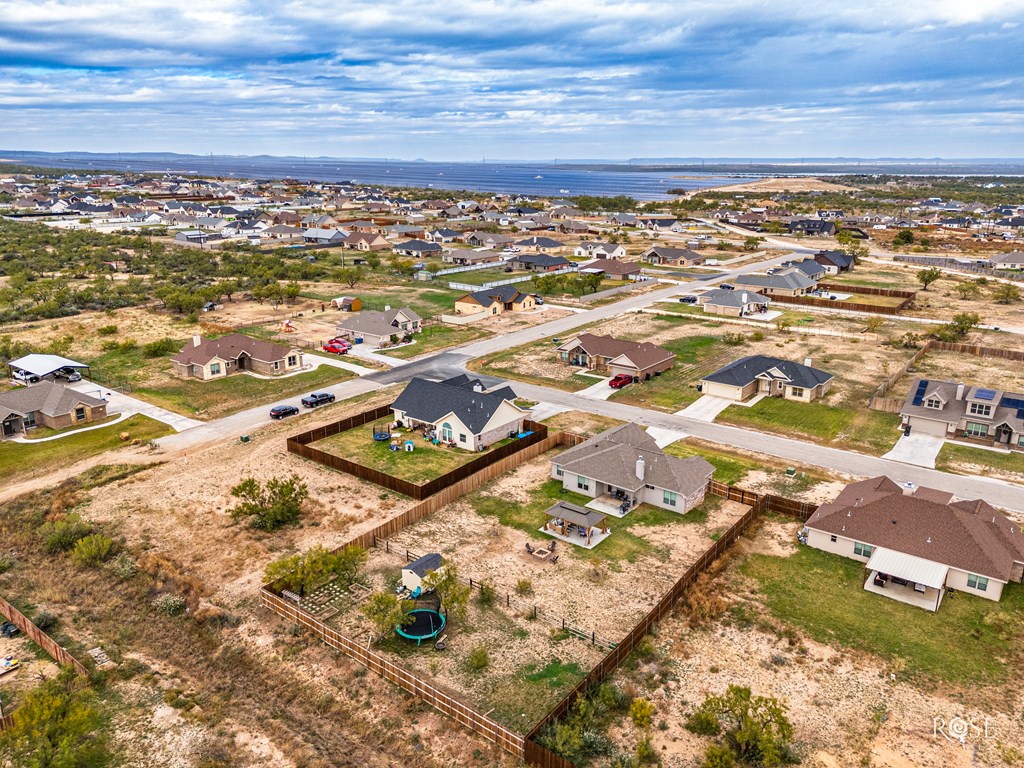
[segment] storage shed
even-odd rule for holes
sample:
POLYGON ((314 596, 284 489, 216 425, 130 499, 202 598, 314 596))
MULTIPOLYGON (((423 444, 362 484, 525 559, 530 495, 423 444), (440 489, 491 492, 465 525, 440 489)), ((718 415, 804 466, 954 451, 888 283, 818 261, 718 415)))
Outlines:
POLYGON ((401 573, 402 585, 412 593, 422 588, 422 580, 428 573, 438 570, 443 564, 443 557, 438 553, 428 553, 404 566, 401 573))
POLYGON ((362 311, 362 302, 360 298, 356 297, 338 297, 331 300, 331 306, 342 311, 351 312, 362 311))

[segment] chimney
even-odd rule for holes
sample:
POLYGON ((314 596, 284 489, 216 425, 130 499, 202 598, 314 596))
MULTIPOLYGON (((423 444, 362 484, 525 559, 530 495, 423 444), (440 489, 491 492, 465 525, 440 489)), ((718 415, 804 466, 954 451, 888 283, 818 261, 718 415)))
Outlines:
POLYGON ((964 395, 965 386, 962 382, 957 385, 955 400, 962 400, 964 395))
POLYGON ((384 309, 385 312, 390 311, 391 307, 390 305, 385 304, 384 309))
POLYGON ((808 367, 812 366, 812 358, 810 357, 805 357, 804 361, 804 365, 808 367))
POLYGON ((748 301, 748 295, 745 291, 741 295, 741 302, 745 305, 748 301))
POLYGON ((198 334, 194 334, 193 337, 193 346, 198 348, 201 344, 202 340, 200 335, 198 334))
POLYGON ((642 456, 637 459, 635 470, 635 474, 639 480, 644 480, 645 476, 645 461, 642 456))
POLYGON ((916 487, 914 483, 910 482, 902 483, 902 492, 904 496, 913 496, 916 491, 916 487))

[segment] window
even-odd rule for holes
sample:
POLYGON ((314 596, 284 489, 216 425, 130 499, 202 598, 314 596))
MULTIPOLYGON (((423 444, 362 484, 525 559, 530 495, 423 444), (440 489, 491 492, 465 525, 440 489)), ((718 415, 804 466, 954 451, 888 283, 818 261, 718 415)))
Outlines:
POLYGON ((663 490, 663 503, 668 506, 675 507, 677 500, 677 495, 675 492, 671 492, 667 490, 663 490))
POLYGON ((988 578, 979 576, 974 574, 968 574, 967 581, 967 587, 981 591, 987 591, 988 578))
POLYGON ((971 402, 969 408, 969 413, 973 415, 978 415, 986 417, 991 415, 992 406, 987 404, 971 402))
POLYGON ((273 364, 273 370, 279 370, 279 362, 275 361, 273 364))
POLYGON ((834 543, 837 542, 837 535, 834 535, 834 534, 830 536, 830 541, 834 543))
POLYGON ((924 403, 927 408, 939 410, 943 407, 940 399, 934 397, 929 399, 924 403))
POLYGON ((85 408, 80 406, 75 409, 75 420, 80 421, 85 420, 86 416, 86 412, 85 408))
POLYGON ((210 366, 210 371, 211 375, 220 375, 221 371, 221 367, 220 363, 212 363, 210 366))
POLYGON ((578 489, 585 491, 590 491, 589 479, 583 476, 577 475, 577 485, 578 489))
POLYGON ((1022 447, 1024 447, 1024 435, 1023 435, 1018 438, 1018 445, 1022 447))
POLYGON ((558 465, 555 465, 555 475, 558 477, 563 477, 564 473, 562 467, 558 465))
POLYGON ((442 440, 449 442, 453 441, 453 431, 451 425, 446 422, 442 424, 441 433, 442 440))
POLYGON ((459 438, 460 442, 465 443, 467 442, 467 438, 466 434, 462 433, 461 432, 459 438))
POLYGON ((967 422, 965 431, 969 436, 984 437, 988 436, 988 425, 971 422, 967 422))
POLYGON ((874 548, 872 546, 860 543, 855 541, 854 550, 855 555, 865 557, 870 557, 872 553, 874 548))
POLYGON ((804 389, 799 387, 792 387, 791 390, 792 396, 798 398, 803 397, 804 393, 804 389))

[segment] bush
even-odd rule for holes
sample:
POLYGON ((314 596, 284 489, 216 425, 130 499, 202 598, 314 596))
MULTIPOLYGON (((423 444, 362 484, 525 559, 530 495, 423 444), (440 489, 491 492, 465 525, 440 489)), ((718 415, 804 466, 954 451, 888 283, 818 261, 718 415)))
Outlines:
POLYGON ((647 735, 637 743, 636 750, 636 757, 638 762, 643 765, 651 765, 659 763, 658 755, 652 743, 650 736, 647 735))
POLYGON ((250 525, 255 528, 267 531, 275 530, 287 524, 297 523, 300 515, 302 503, 308 497, 308 488, 296 474, 286 479, 271 478, 263 485, 253 478, 247 478, 231 489, 231 495, 243 500, 232 512, 232 519, 250 518, 250 525))
POLYGON ((55 627, 59 621, 57 616, 47 611, 42 611, 32 618, 33 623, 41 630, 45 632, 55 627))
POLYGON ((487 584, 481 584, 478 591, 477 600, 478 604, 482 607, 488 607, 494 604, 495 596, 495 590, 487 584))
POLYGON ((14 559, 12 555, 8 554, 0 554, 0 575, 12 569, 14 565, 14 559))
POLYGON ((515 587, 516 594, 522 596, 533 594, 533 589, 532 582, 528 579, 523 578, 518 580, 515 587))
POLYGON ((97 329, 97 334, 100 336, 109 336, 116 335, 118 331, 118 326, 112 324, 110 325, 102 326, 97 329))
POLYGON ((185 598, 179 595, 165 593, 156 598, 153 602, 153 606, 163 615, 169 617, 173 617, 178 616, 185 612, 187 605, 185 598))
POLYGON ((481 645, 476 647, 470 651, 467 660, 467 665, 470 670, 474 672, 481 672, 489 666, 489 654, 487 648, 481 645))
POLYGON ((144 357, 151 358, 159 357, 175 353, 179 350, 179 343, 170 338, 164 338, 159 340, 148 343, 143 346, 142 350, 144 357))
POLYGON ((765 339, 765 335, 763 331, 757 330, 752 333, 750 337, 752 341, 757 342, 763 341, 765 339))
POLYGON ((693 711, 687 718, 685 724, 685 728, 691 732, 698 735, 708 736, 717 735, 720 731, 720 724, 718 718, 713 712, 700 708, 693 711))
POLYGON ((71 554, 71 558, 77 565, 85 567, 94 567, 110 558, 115 548, 115 543, 111 538, 101 533, 95 533, 82 538, 76 542, 71 554))
POLYGON ((716 744, 711 744, 706 749, 702 768, 732 768, 735 764, 735 758, 731 750, 727 746, 716 744))
POLYGON ((635 698, 632 703, 630 709, 630 717, 636 726, 644 730, 649 730, 655 709, 653 703, 644 698, 635 698))
POLYGON ((44 547, 49 554, 55 554, 70 550, 81 539, 92 533, 92 527, 75 514, 69 514, 65 519, 47 523, 40 527, 39 531, 44 540, 44 547))
POLYGON ((111 566, 111 570, 117 577, 123 581, 133 578, 138 572, 138 566, 136 560, 127 553, 121 553, 113 562, 111 566))
POLYGON ((722 335, 722 341, 729 346, 742 346, 746 341, 745 336, 741 333, 735 332, 728 332, 722 335))

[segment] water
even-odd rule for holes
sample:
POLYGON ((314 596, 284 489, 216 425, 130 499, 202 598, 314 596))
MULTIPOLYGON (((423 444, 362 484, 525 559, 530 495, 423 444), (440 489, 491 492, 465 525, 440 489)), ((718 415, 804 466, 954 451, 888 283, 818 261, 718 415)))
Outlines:
POLYGON ((244 157, 171 155, 133 155, 78 153, 57 154, 25 152, 5 152, 3 157, 20 162, 58 168, 129 170, 136 172, 189 174, 204 177, 223 176, 241 178, 272 179, 291 178, 329 182, 353 181, 357 184, 418 187, 445 190, 459 189, 492 193, 497 192, 551 197, 587 195, 605 196, 626 195, 641 201, 670 199, 669 188, 699 189, 747 181, 752 177, 688 174, 683 178, 673 178, 672 171, 639 171, 623 164, 622 170, 590 170, 561 165, 505 163, 445 163, 402 161, 358 161, 317 158, 244 157))

